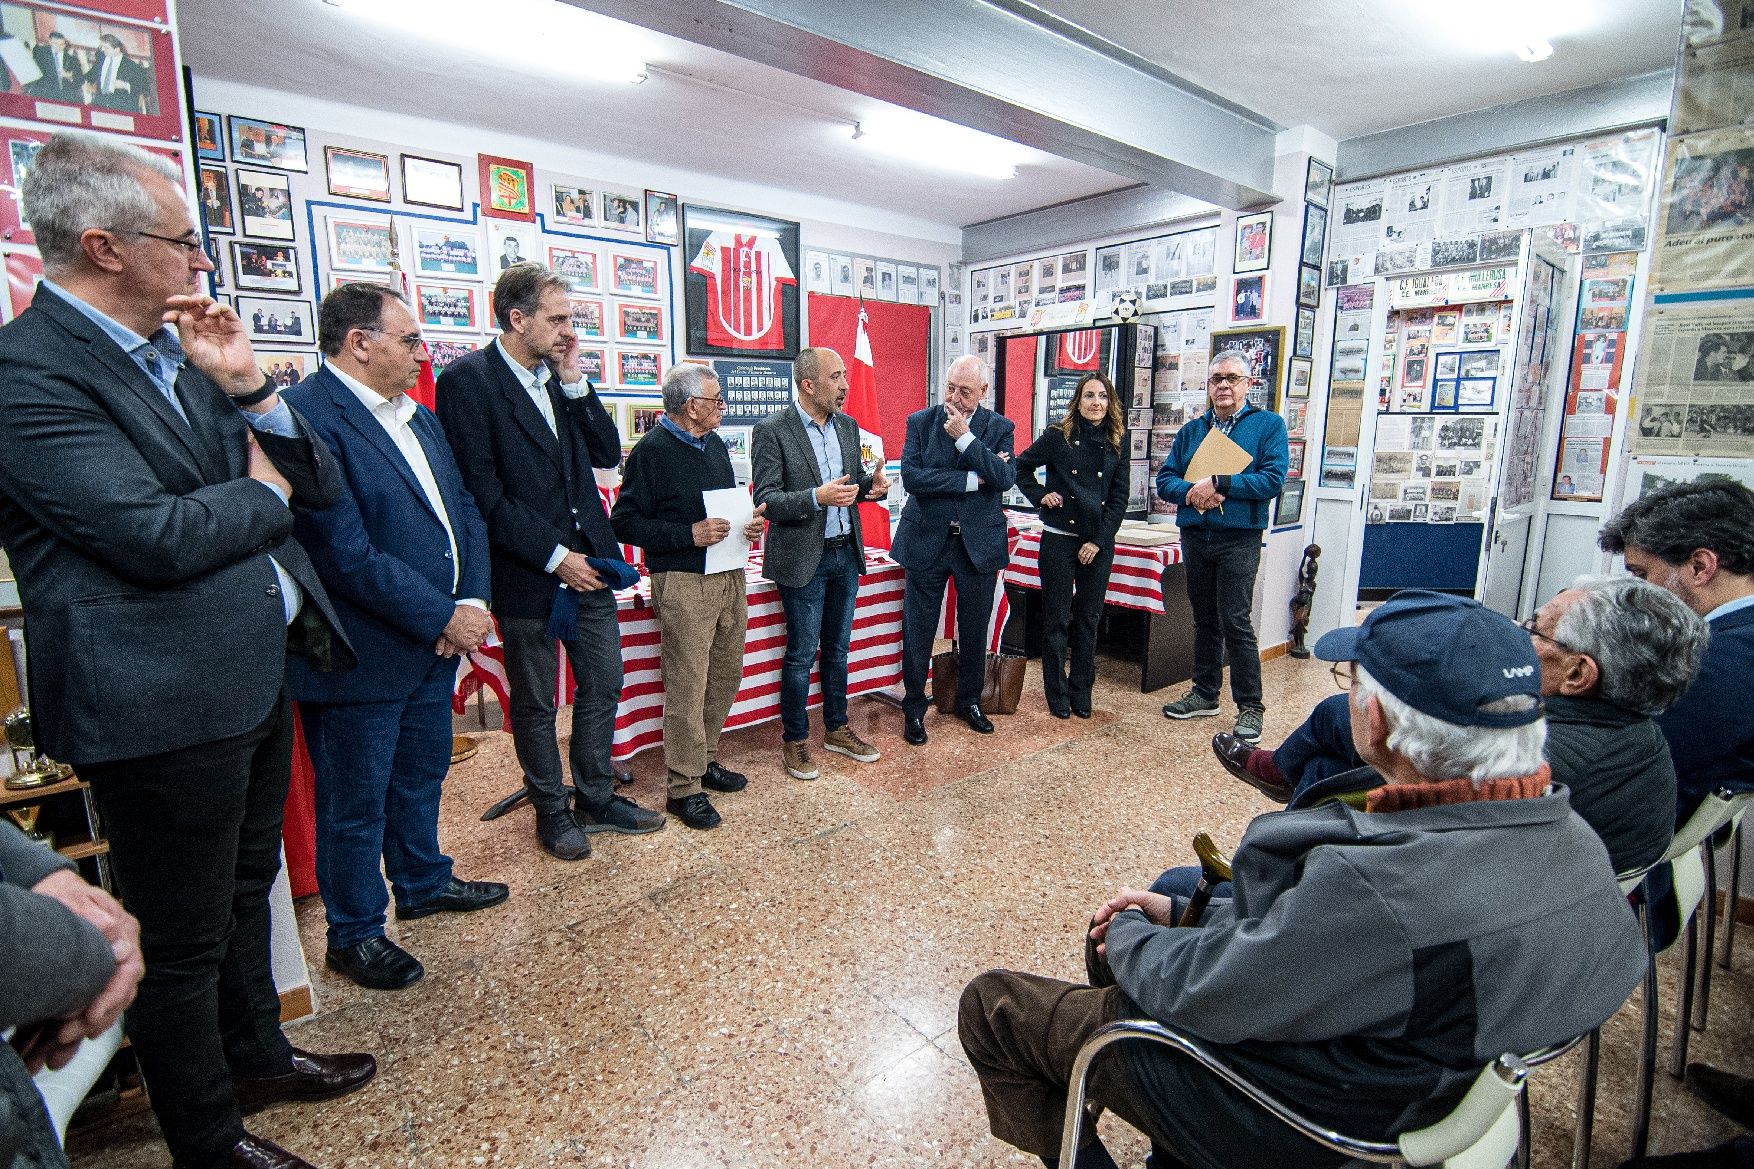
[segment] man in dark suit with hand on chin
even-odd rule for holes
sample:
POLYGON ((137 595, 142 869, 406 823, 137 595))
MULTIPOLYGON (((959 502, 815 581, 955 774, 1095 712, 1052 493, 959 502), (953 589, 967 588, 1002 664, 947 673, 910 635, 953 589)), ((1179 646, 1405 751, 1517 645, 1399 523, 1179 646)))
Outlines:
POLYGON ((968 354, 950 364, 942 404, 909 415, 902 461, 902 483, 908 495, 893 542, 891 557, 906 570, 903 640, 904 738, 916 747, 928 741, 923 719, 927 703, 924 685, 947 581, 954 579, 957 587, 958 679, 955 712, 974 730, 985 735, 995 728, 979 707, 986 662, 986 637, 997 574, 1008 560, 1007 528, 1000 497, 1016 482, 1012 456, 1014 423, 980 405, 991 379, 984 361, 968 354))

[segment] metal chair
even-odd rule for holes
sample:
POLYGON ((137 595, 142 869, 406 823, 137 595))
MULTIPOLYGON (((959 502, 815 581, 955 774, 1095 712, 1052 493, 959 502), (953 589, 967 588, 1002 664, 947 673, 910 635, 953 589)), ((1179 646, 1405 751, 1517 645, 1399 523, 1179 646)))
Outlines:
POLYGON ((1711 980, 1711 957, 1715 949, 1716 924, 1718 915, 1717 859, 1724 843, 1728 843, 1730 859, 1730 880, 1725 899, 1724 944, 1716 963, 1724 969, 1730 968, 1736 921, 1736 908, 1740 895, 1742 820, 1739 812, 1732 816, 1725 841, 1725 830, 1712 834, 1705 846, 1704 940, 1703 949, 1705 957, 1700 966, 1697 1001, 1692 1023, 1692 1030, 1702 1031, 1706 1028, 1711 980))
POLYGON ((1685 834, 1692 846, 1674 861, 1674 895, 1686 933, 1682 1000, 1669 1070, 1675 1078, 1684 1074, 1690 1030, 1704 1030, 1712 953, 1715 948, 1716 891, 1715 850, 1711 840, 1725 828, 1739 829, 1742 814, 1754 799, 1754 791, 1731 793, 1723 790, 1707 798, 1677 835, 1677 841, 1685 834), (1699 960, 1700 936, 1699 907, 1704 904, 1704 961, 1699 960), (1695 977, 1697 973, 1698 1002, 1695 1012, 1695 977), (1695 820, 1705 820, 1695 832, 1695 820))
POLYGON ((1724 932, 1724 943, 1717 965, 1728 970, 1731 966, 1738 906, 1740 898, 1743 836, 1743 823, 1738 820, 1730 841, 1730 885, 1727 893, 1724 932))
POLYGON ((1320 1146, 1358 1160, 1377 1164, 1419 1166, 1443 1165, 1450 1169, 1504 1169, 1521 1144, 1519 1115, 1515 1107, 1530 1068, 1522 1058, 1506 1053, 1485 1067, 1459 1103, 1446 1117, 1427 1127, 1403 1133, 1393 1142, 1367 1140, 1342 1134, 1312 1121, 1232 1069, 1197 1041, 1152 1020, 1117 1020, 1098 1029, 1083 1045, 1074 1061, 1068 1090, 1059 1163, 1068 1169, 1075 1165, 1085 1113, 1085 1085, 1091 1061, 1106 1047, 1125 1040, 1143 1040, 1169 1046, 1194 1060, 1252 1100, 1274 1118, 1320 1146))

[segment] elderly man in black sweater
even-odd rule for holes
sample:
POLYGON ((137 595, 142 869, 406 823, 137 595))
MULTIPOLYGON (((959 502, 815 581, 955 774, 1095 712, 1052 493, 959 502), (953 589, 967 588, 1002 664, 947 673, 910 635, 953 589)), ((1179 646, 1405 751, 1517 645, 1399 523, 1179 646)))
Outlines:
MULTIPOLYGON (((744 567, 707 574, 705 549, 730 535, 729 521, 707 517, 703 492, 737 486, 727 448, 716 432, 725 404, 722 388, 710 367, 685 362, 669 369, 662 386, 665 414, 629 454, 611 520, 618 540, 643 548, 661 633, 660 670, 666 698, 663 737, 668 780, 666 809, 692 829, 716 828, 721 818, 703 789, 734 793, 747 785, 747 777, 719 766, 716 757, 720 733, 741 683, 747 615, 744 567)), ((752 542, 762 534, 764 506, 745 527, 744 534, 752 542)))

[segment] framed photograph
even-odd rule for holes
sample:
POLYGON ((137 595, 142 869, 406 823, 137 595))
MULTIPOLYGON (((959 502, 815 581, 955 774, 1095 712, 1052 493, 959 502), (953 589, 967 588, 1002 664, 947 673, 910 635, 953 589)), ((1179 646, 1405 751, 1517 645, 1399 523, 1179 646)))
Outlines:
POLYGON ((578 356, 582 373, 593 385, 607 385, 608 369, 608 361, 607 350, 601 347, 587 347, 578 349, 578 356))
POLYGON ((233 240, 231 246, 236 283, 239 289, 297 294, 302 290, 295 248, 286 244, 272 244, 233 240))
POLYGON ((1288 461, 1286 473, 1287 478, 1300 478, 1303 473, 1303 469, 1306 445, 1306 440, 1296 439, 1288 441, 1288 461))
POLYGON ((677 195, 649 190, 645 191, 646 211, 645 235, 648 242, 673 246, 679 242, 678 227, 678 202, 677 195))
POLYGON ((1297 311, 1296 324, 1292 356, 1298 358, 1312 358, 1316 331, 1316 314, 1314 309, 1300 307, 1297 311))
POLYGON ((235 116, 229 118, 231 156, 234 162, 247 163, 288 171, 309 172, 305 130, 301 127, 235 116))
POLYGON ((331 268, 378 273, 395 273, 394 227, 387 223, 335 218, 328 220, 329 258, 331 268))
POLYGON ((1232 321, 1238 323, 1260 321, 1264 315, 1264 287, 1265 275, 1236 276, 1233 290, 1232 321))
POLYGON ((1287 399, 1283 415, 1287 428, 1288 437, 1296 439, 1304 438, 1309 405, 1307 400, 1291 400, 1287 399))
POLYGON ((1452 378, 1434 380, 1431 404, 1431 411, 1436 412, 1452 412, 1458 409, 1458 382, 1452 378))
POLYGON ((583 298, 571 298, 572 324, 575 335, 582 340, 602 340, 607 338, 605 304, 602 300, 583 298))
POLYGON ((1321 268, 1307 265, 1300 265, 1297 301, 1300 306, 1315 309, 1319 304, 1322 281, 1321 268))
POLYGON ((602 194, 602 226, 617 230, 638 233, 643 230, 642 198, 637 195, 605 191, 602 194))
POLYGON ((1464 377, 1458 382, 1457 401, 1457 410, 1490 410, 1494 408, 1497 378, 1493 377, 1464 377))
POLYGON ((611 291, 617 295, 656 298, 660 295, 659 283, 660 260, 655 256, 638 256, 615 253, 611 255, 611 291))
POLYGON ((1323 261, 1328 214, 1324 208, 1313 205, 1306 205, 1303 223, 1300 263, 1320 268, 1323 261))
POLYGON ((1282 491, 1276 503, 1273 525, 1277 527, 1301 524, 1304 501, 1305 480, 1299 478, 1295 479, 1287 478, 1283 484, 1282 491))
POLYGON ((333 146, 325 146, 325 159, 328 191, 331 195, 389 203, 392 197, 389 161, 387 155, 333 146))
POLYGON ((648 400, 639 400, 631 403, 625 403, 621 406, 626 412, 626 425, 622 428, 624 447, 631 447, 652 430, 657 428, 664 413, 661 403, 648 400))
POLYGON ((663 343, 668 339, 663 306, 653 304, 635 304, 615 302, 616 341, 620 342, 637 343, 663 343))
POLYGON ((1250 215, 1241 215, 1237 218, 1233 270, 1236 274, 1265 271, 1269 267, 1273 213, 1269 211, 1250 215))
POLYGON ((403 154, 401 158, 403 200, 409 204, 460 211, 464 208, 463 169, 460 164, 419 156, 403 154))
POLYGON ((1459 369, 1461 356, 1460 352, 1438 352, 1435 356, 1433 367, 1434 371, 1434 377, 1438 379, 1457 379, 1460 375, 1459 369))
POLYGON ((96 4, 39 3, 10 0, 4 6, 4 38, 0 40, 0 55, 8 69, 0 89, 0 116, 61 127, 84 128, 180 144, 188 129, 178 100, 181 76, 171 41, 172 20, 165 0, 96 4))
POLYGON ((1214 355, 1228 349, 1241 350, 1250 360, 1250 380, 1247 396, 1249 402, 1261 410, 1276 411, 1280 408, 1281 380, 1284 366, 1283 353, 1285 330, 1282 326, 1244 329, 1214 330, 1210 336, 1210 354, 1214 355))
POLYGON ((292 352, 256 350, 255 355, 258 364, 264 374, 277 390, 289 390, 316 368, 316 354, 309 352, 292 352))
POLYGON ((240 295, 235 298, 235 310, 244 324, 249 340, 289 344, 314 344, 316 340, 316 319, 312 303, 307 300, 292 300, 240 295))
POLYGON ((517 220, 491 219, 487 221, 488 275, 497 280, 498 275, 515 264, 530 261, 539 262, 541 258, 535 226, 517 220))
MULTIPOLYGON (((209 273, 212 289, 216 291, 227 287, 226 266, 217 240, 207 236, 203 241, 203 248, 213 266, 213 270, 209 273)), ((19 259, 19 254, 15 253, 10 259, 19 259)), ((16 285, 13 290, 15 298, 18 290, 16 285)), ((40 278, 41 272, 37 271, 33 274, 40 278)), ((32 282, 34 292, 34 278, 32 282)))
POLYGON ((415 274, 478 278, 481 274, 480 240, 473 228, 453 228, 415 227, 414 232, 416 259, 415 274))
POLYGON ((443 338, 431 338, 426 343, 435 375, 442 372, 462 357, 478 349, 480 345, 474 341, 443 338))
POLYGON ((596 226, 596 193, 590 189, 571 185, 551 184, 551 218, 554 223, 572 226, 591 227, 596 226))
POLYGON ((1286 397, 1293 399, 1305 399, 1309 397, 1312 379, 1312 363, 1311 359, 1293 358, 1288 364, 1288 379, 1286 389, 1286 397))
POLYGON ((422 325, 431 328, 461 330, 474 330, 478 328, 478 306, 479 288, 471 285, 430 283, 418 283, 415 287, 417 304, 422 325))
POLYGON ((1329 208, 1335 168, 1313 157, 1308 160, 1306 175, 1305 201, 1325 209, 1329 208))
POLYGON ((548 250, 548 264, 553 273, 567 281, 572 292, 601 292, 599 272, 599 254, 594 251, 549 245, 548 250))
POLYGON ((289 180, 285 174, 239 168, 234 173, 237 191, 237 205, 245 235, 281 240, 295 239, 295 230, 289 180))
POLYGON ((226 167, 202 164, 199 169, 199 197, 201 214, 207 232, 213 234, 236 234, 236 225, 226 167))
POLYGON ((686 318, 686 352, 706 356, 759 356, 790 360, 800 349, 799 223, 691 204, 683 206, 684 299, 686 318))
POLYGON ((627 387, 656 387, 660 384, 666 367, 661 352, 647 350, 616 350, 615 383, 627 387))
POLYGON ((193 111, 195 145, 198 159, 204 161, 225 162, 226 156, 221 117, 217 114, 193 111))
POLYGON ((532 191, 533 164, 525 161, 480 153, 478 160, 482 213, 487 217, 534 222, 535 209, 532 191))
POLYGON ((1495 349, 1459 353, 1459 377, 1466 379, 1496 378, 1499 372, 1500 352, 1495 349))

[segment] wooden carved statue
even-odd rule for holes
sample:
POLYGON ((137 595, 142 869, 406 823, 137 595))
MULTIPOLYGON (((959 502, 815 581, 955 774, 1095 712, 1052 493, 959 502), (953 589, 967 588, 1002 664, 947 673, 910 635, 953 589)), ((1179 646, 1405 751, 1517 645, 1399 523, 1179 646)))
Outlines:
POLYGON ((1311 656, 1311 651, 1305 644, 1304 639, 1308 628, 1311 609, 1315 592, 1321 552, 1319 545, 1311 544, 1305 547, 1298 575, 1298 587, 1290 603, 1292 644, 1289 653, 1293 658, 1306 659, 1311 656))

